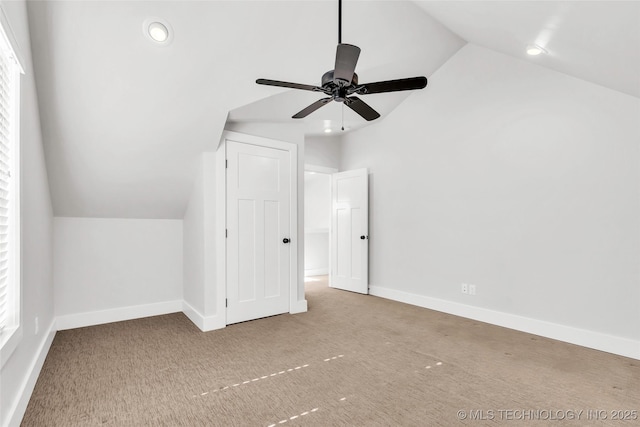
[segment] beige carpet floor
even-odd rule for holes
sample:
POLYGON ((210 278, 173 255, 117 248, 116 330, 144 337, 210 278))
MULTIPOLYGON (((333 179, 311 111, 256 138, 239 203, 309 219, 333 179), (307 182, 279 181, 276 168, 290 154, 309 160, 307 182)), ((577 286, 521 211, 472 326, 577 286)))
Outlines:
POLYGON ((573 425, 639 426, 640 394, 640 361, 634 360, 383 299, 330 289, 323 281, 307 283, 308 314, 283 315, 230 326, 225 329, 202 333, 181 313, 57 332, 23 420, 23 426, 88 426, 101 425, 150 426, 336 426, 573 425))

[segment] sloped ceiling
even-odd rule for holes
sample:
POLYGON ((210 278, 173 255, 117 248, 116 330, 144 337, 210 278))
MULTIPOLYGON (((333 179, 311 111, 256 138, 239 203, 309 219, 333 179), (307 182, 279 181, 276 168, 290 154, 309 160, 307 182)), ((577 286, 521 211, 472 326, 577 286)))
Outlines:
MULTIPOLYGON (((259 77, 318 85, 322 73, 332 68, 337 40, 337 1, 47 1, 28 3, 33 53, 49 177, 55 216, 146 218, 182 218, 190 195, 197 155, 216 146, 229 111, 285 91, 254 84, 259 77), (174 36, 169 46, 154 45, 143 33, 143 22, 156 16, 171 25, 174 36)), ((358 71, 363 81, 429 74, 443 63, 465 43, 412 2, 371 2, 345 2, 343 39, 362 48, 358 71)), ((304 107, 305 103, 286 113, 290 115, 304 107)))
POLYGON ((416 1, 418 5, 466 41, 526 60, 636 97, 640 97, 640 1, 613 1, 416 1), (545 49, 548 53, 533 57, 526 54, 526 46, 536 44, 545 49))
MULTIPOLYGON (((337 40, 336 1, 53 1, 28 1, 32 48, 49 179, 55 216, 142 218, 182 218, 191 190, 197 157, 201 152, 214 149, 228 116, 235 121, 266 121, 287 123, 289 116, 316 99, 314 94, 256 85, 254 80, 259 77, 318 85, 321 74, 332 68, 337 40), (155 45, 143 34, 143 21, 156 17, 170 23, 174 39, 166 46, 155 45)), ((638 97, 640 93, 640 2, 553 2, 521 1, 511 2, 393 1, 345 0, 344 5, 343 40, 363 48, 357 70, 362 82, 432 74, 467 41, 506 53, 638 97), (549 51, 545 56, 527 57, 524 50, 529 43, 537 43, 549 51)), ((332 105, 305 119, 306 133, 316 133, 328 124, 335 128, 342 121, 340 105, 332 105)), ((409 93, 370 95, 366 101, 388 115, 409 93)), ((346 127, 356 129, 364 123, 347 110, 345 116, 346 127)))

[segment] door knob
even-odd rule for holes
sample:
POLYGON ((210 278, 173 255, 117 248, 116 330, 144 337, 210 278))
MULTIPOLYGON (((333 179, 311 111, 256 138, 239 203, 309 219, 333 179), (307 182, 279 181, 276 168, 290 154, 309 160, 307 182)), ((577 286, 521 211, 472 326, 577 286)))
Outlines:
POLYGON ((360 238, 360 239, 365 240, 366 238, 366 236, 365 235, 361 235, 360 238))
POLYGON ((283 243, 288 244, 290 241, 290 239, 288 238, 284 238, 283 241, 283 243))

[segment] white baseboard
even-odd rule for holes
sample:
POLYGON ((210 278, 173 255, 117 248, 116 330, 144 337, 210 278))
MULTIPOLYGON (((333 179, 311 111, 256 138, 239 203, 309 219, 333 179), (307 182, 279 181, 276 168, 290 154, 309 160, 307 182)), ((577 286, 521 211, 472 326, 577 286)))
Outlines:
POLYGON ((20 426, 38 378, 56 333, 56 321, 54 320, 49 327, 39 348, 29 368, 28 374, 19 391, 19 397, 12 408, 9 408, 8 427, 20 426))
MULTIPOLYGON (((226 317, 216 315, 212 316, 204 316, 195 308, 185 301, 183 301, 183 306, 182 311, 201 331, 205 332, 225 328, 226 326, 226 317)), ((307 304, 307 300, 297 301, 291 308, 290 313, 293 314, 308 312, 307 304)))
POLYGON ((58 316, 56 320, 56 325, 58 330, 64 330, 96 325, 115 322, 173 313, 182 311, 183 306, 180 300, 125 307, 105 310, 58 316))
POLYGON ((226 319, 222 316, 215 315, 213 316, 204 316, 197 310, 192 306, 185 301, 182 301, 182 311, 200 330, 204 332, 225 328, 226 326, 226 319))
POLYGON ((299 301, 294 302, 296 303, 292 303, 292 305, 290 309, 290 313, 293 314, 303 313, 308 311, 308 306, 306 298, 305 300, 299 301))
POLYGON ((370 286, 370 294, 376 296, 479 321, 570 343, 623 356, 640 360, 640 341, 634 340, 540 320, 449 301, 410 293, 377 286, 370 286))
POLYGON ((204 329, 204 316, 198 312, 198 311, 185 301, 183 301, 183 307, 182 311, 202 332, 204 329))
POLYGON ((329 270, 327 266, 326 268, 314 269, 305 269, 304 271, 304 275, 305 277, 314 276, 329 275, 329 270))

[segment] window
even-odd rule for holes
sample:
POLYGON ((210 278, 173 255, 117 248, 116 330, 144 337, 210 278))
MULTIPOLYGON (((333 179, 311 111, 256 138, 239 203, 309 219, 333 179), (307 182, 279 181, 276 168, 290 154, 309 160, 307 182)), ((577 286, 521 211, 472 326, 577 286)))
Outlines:
POLYGON ((4 13, 0 13, 0 346, 3 354, 2 363, 4 363, 6 354, 12 352, 13 348, 6 349, 5 344, 9 347, 20 326, 20 257, 19 172, 19 102, 20 92, 19 87, 22 70, 14 48, 15 44, 4 13))

